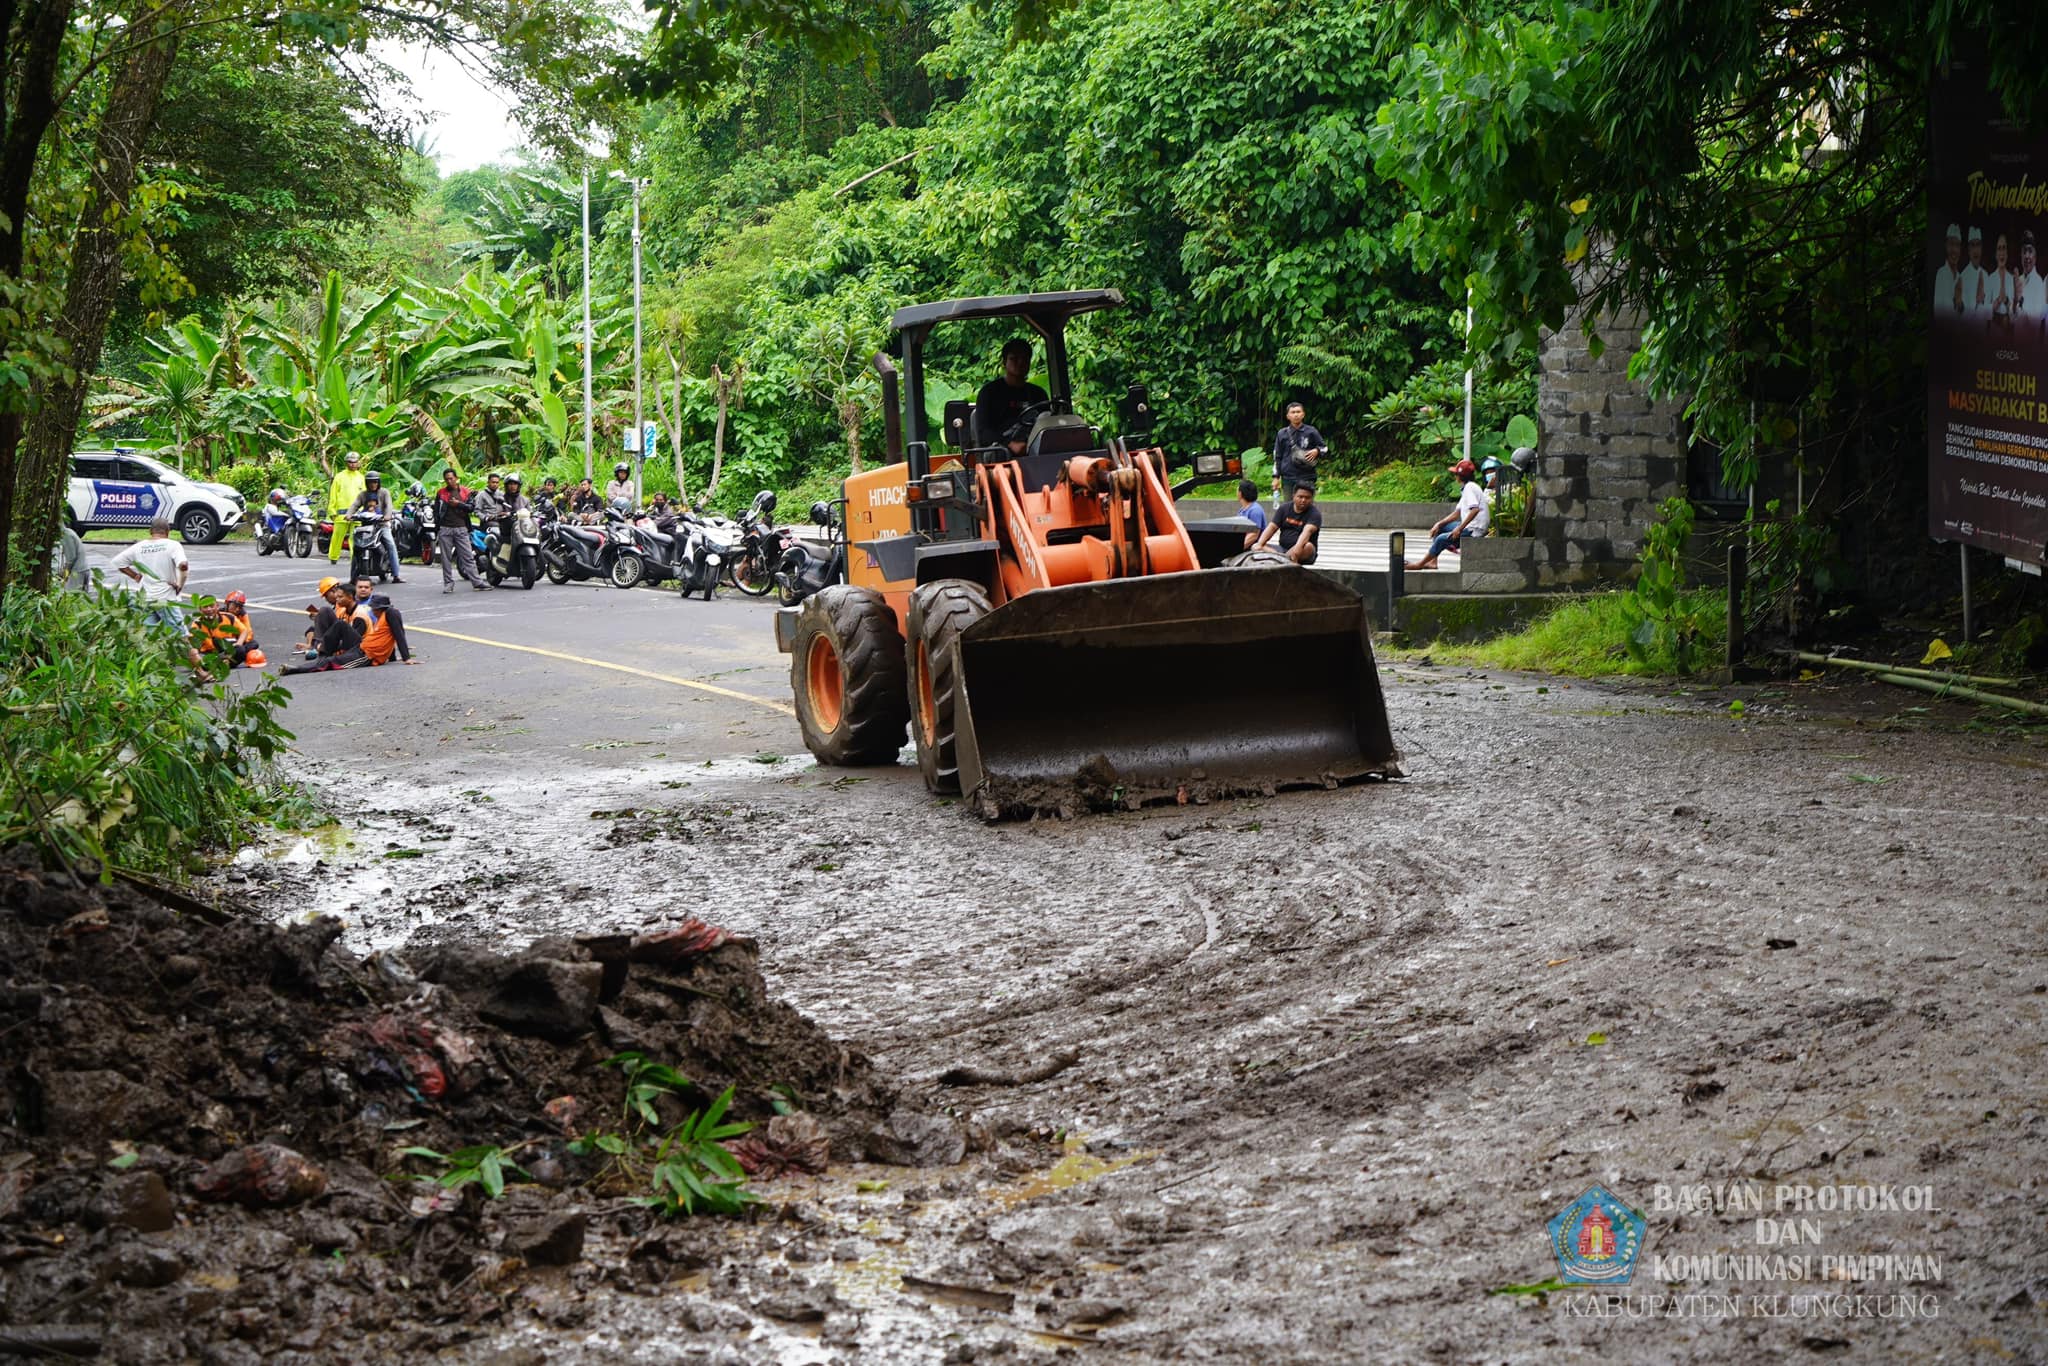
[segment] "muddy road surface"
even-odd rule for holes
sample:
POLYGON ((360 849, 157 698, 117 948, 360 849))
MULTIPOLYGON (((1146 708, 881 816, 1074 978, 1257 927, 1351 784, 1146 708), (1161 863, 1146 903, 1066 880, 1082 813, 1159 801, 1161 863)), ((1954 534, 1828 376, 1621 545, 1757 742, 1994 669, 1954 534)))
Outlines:
POLYGON ((704 1276, 625 1290, 597 1283, 581 1318, 518 1308, 462 1351, 578 1359, 977 1360, 1073 1353, 1083 1360, 2048 1359, 2048 939, 2048 739, 1904 692, 1820 684, 1688 692, 1382 665, 1406 780, 1343 790, 992 827, 924 794, 914 767, 823 771, 802 751, 763 606, 591 589, 448 597, 421 591, 414 621, 470 637, 421 636, 426 665, 299 681, 296 764, 343 817, 342 828, 246 852, 226 876, 281 918, 337 911, 356 950, 523 941, 697 916, 758 939, 770 989, 909 1087, 925 1087, 987 1142, 942 1170, 844 1169, 771 1187, 782 1222, 756 1222, 704 1276), (1630 1281, 1563 1288, 1550 1224, 1596 1185, 1614 1200, 1564 1224, 1565 1254, 1634 1265, 1630 1281), (761 1305, 786 1292, 829 1296, 823 1326, 797 1330, 761 1305), (640 666, 670 682, 507 649, 491 640, 640 666))

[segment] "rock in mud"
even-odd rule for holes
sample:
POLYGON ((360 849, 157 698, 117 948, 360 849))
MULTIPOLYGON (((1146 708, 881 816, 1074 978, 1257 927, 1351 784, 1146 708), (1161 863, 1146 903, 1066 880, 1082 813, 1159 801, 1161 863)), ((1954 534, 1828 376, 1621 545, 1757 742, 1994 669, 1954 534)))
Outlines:
POLYGON ((949 1116, 898 1108, 865 1136, 865 1147, 870 1160, 892 1165, 915 1167, 949 1166, 962 1161, 966 1151, 966 1137, 960 1125, 949 1116))
POLYGON ((503 1249, 533 1266, 561 1266, 573 1264, 581 1258, 587 1229, 587 1217, 581 1210, 546 1215, 534 1219, 517 1221, 507 1226, 503 1249))
POLYGON ((154 1171, 128 1171, 112 1177, 89 1213, 88 1221, 103 1226, 121 1226, 144 1232, 162 1232, 174 1226, 174 1212, 172 1198, 163 1178, 154 1171))
POLYGON ((441 951, 421 969, 421 977, 447 986, 473 1005, 481 1019, 512 1032, 559 1042, 571 1042, 592 1032, 605 973, 602 964, 541 957, 508 958, 484 951, 450 947, 441 951))
POLYGON ((830 1137, 815 1116, 799 1112, 775 1116, 762 1128, 727 1145, 748 1175, 771 1178, 793 1171, 815 1174, 825 1172, 830 1156, 830 1137))
POLYGON ((280 1206, 298 1203, 324 1193, 328 1179, 319 1166, 292 1150, 276 1144, 258 1144, 235 1149, 208 1167, 192 1180, 194 1193, 209 1201, 238 1203, 251 1208, 280 1206))
POLYGON ((118 1248, 108 1259, 106 1270, 110 1279, 121 1285, 141 1289, 160 1288, 174 1283, 184 1274, 185 1266, 183 1259, 176 1250, 137 1241, 118 1248))

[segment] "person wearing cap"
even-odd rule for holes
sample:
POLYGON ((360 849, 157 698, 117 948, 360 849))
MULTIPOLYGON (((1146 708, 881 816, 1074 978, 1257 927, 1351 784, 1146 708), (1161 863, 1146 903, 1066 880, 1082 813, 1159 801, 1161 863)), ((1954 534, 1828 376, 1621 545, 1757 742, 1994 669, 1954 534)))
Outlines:
POLYGON ((1989 310, 1986 294, 1988 273, 1983 264, 1983 232, 1981 226, 1971 226, 1967 232, 1967 262, 1961 270, 1961 282, 1964 299, 1964 316, 1974 323, 1980 323, 1988 316, 1989 310))
POLYGON ((441 487, 435 494, 435 516, 445 594, 454 592, 456 570, 471 584, 473 591, 488 591, 491 585, 477 572, 471 534, 473 493, 461 485, 457 469, 450 464, 444 468, 441 487))
POLYGON ((1278 548, 1290 561, 1305 566, 1313 564, 1319 552, 1317 541, 1323 522, 1321 510, 1312 505, 1316 491, 1314 483, 1296 483, 1291 491, 1289 504, 1278 511, 1254 544, 1254 548, 1263 547, 1277 538, 1278 548))
POLYGON ((351 512, 365 514, 364 521, 373 515, 377 520, 377 541, 385 551, 391 582, 400 583, 404 582, 399 572, 400 563, 392 520, 394 505, 389 491, 382 487, 381 474, 372 469, 364 475, 365 486, 351 507, 351 512))
POLYGON ((630 476, 630 467, 625 461, 619 461, 613 469, 614 478, 606 486, 604 492, 604 501, 608 504, 614 503, 623 497, 630 503, 636 502, 634 489, 630 476))
POLYGON ((1960 318, 1966 312, 1961 273, 1963 246, 1961 231, 1957 224, 1952 223, 1947 227, 1945 239, 1945 262, 1937 271, 1934 289, 1934 309, 1937 316, 1946 319, 1960 318))
POLYGON ((350 618, 358 630, 360 647, 373 666, 382 666, 396 656, 407 666, 416 662, 409 649, 402 611, 385 595, 376 593, 369 578, 359 578, 354 585, 355 606, 350 618))
POLYGON ((365 481, 361 468, 361 456, 352 452, 346 455, 344 469, 335 473, 330 484, 328 499, 329 512, 335 519, 328 552, 330 565, 337 564, 343 548, 348 545, 353 528, 346 518, 346 513, 365 489, 365 481))
POLYGON ((1285 411, 1286 423, 1276 434, 1273 451, 1274 489, 1276 493, 1276 508, 1282 508, 1292 497, 1293 488, 1301 484, 1315 485, 1318 475, 1318 462, 1327 450, 1326 441, 1318 430, 1305 422, 1305 407, 1300 401, 1289 402, 1285 411))
POLYGON ((108 568, 141 584, 144 600, 149 609, 147 619, 158 624, 183 627, 183 614, 176 599, 184 592, 190 569, 189 559, 183 546, 171 538, 172 524, 167 511, 161 510, 152 521, 148 538, 125 547, 109 563, 108 568))
POLYGON ((329 669, 355 667, 368 662, 360 647, 362 629, 354 620, 355 601, 346 584, 331 576, 319 581, 318 592, 326 605, 308 605, 312 619, 303 661, 280 671, 285 674, 301 674, 329 669))
POLYGON ((1419 561, 1407 563, 1404 567, 1411 570, 1436 569, 1438 557, 1447 549, 1458 549, 1462 540, 1486 536, 1490 525, 1490 510, 1477 476, 1477 468, 1469 459, 1462 459, 1448 468, 1461 484, 1458 503, 1453 513, 1434 524, 1430 529, 1433 538, 1427 554, 1419 561))

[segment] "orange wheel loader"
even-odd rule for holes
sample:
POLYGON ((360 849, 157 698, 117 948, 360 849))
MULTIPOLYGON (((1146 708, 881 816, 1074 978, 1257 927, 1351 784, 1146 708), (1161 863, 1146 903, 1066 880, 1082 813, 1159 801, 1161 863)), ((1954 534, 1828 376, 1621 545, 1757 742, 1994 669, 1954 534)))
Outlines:
POLYGON ((925 781, 934 793, 960 793, 987 818, 1317 786, 1400 772, 1372 654, 1365 604, 1357 594, 1270 551, 1243 552, 1244 519, 1182 520, 1175 501, 1197 485, 1238 479, 1238 460, 1214 452, 1193 457, 1191 477, 1170 484, 1168 455, 1152 442, 1153 404, 1138 385, 1118 404, 1122 435, 1108 435, 1072 410, 1064 332, 1070 318, 1123 303, 1119 291, 1105 289, 956 300, 901 308, 893 317, 901 361, 878 354, 890 464, 847 478, 834 536, 844 536, 844 578, 776 616, 777 644, 792 656, 791 681, 806 744, 822 762, 841 765, 893 763, 909 729, 925 781), (923 351, 936 326, 987 318, 1017 318, 1043 342, 1049 396, 1006 432, 993 432, 968 401, 947 402, 938 443, 927 429, 923 351))

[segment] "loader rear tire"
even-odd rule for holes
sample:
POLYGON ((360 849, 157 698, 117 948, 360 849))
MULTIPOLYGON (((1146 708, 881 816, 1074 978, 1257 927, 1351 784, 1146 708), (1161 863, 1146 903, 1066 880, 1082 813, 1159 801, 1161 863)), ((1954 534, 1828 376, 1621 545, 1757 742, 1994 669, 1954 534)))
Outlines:
POLYGON ((906 672, 912 736, 916 746, 920 769, 929 790, 937 794, 954 794, 960 791, 956 740, 958 687, 951 644, 961 632, 993 609, 982 587, 968 580, 946 578, 916 589, 907 612, 906 672))
POLYGON ((821 763, 844 766, 893 763, 904 743, 909 714, 904 673, 904 647, 893 613, 879 592, 839 583, 825 588, 803 602, 792 650, 791 680, 799 722, 806 745, 821 763))
POLYGON ((1240 552, 1221 561, 1220 568, 1288 567, 1294 563, 1284 554, 1272 549, 1261 548, 1240 552))

